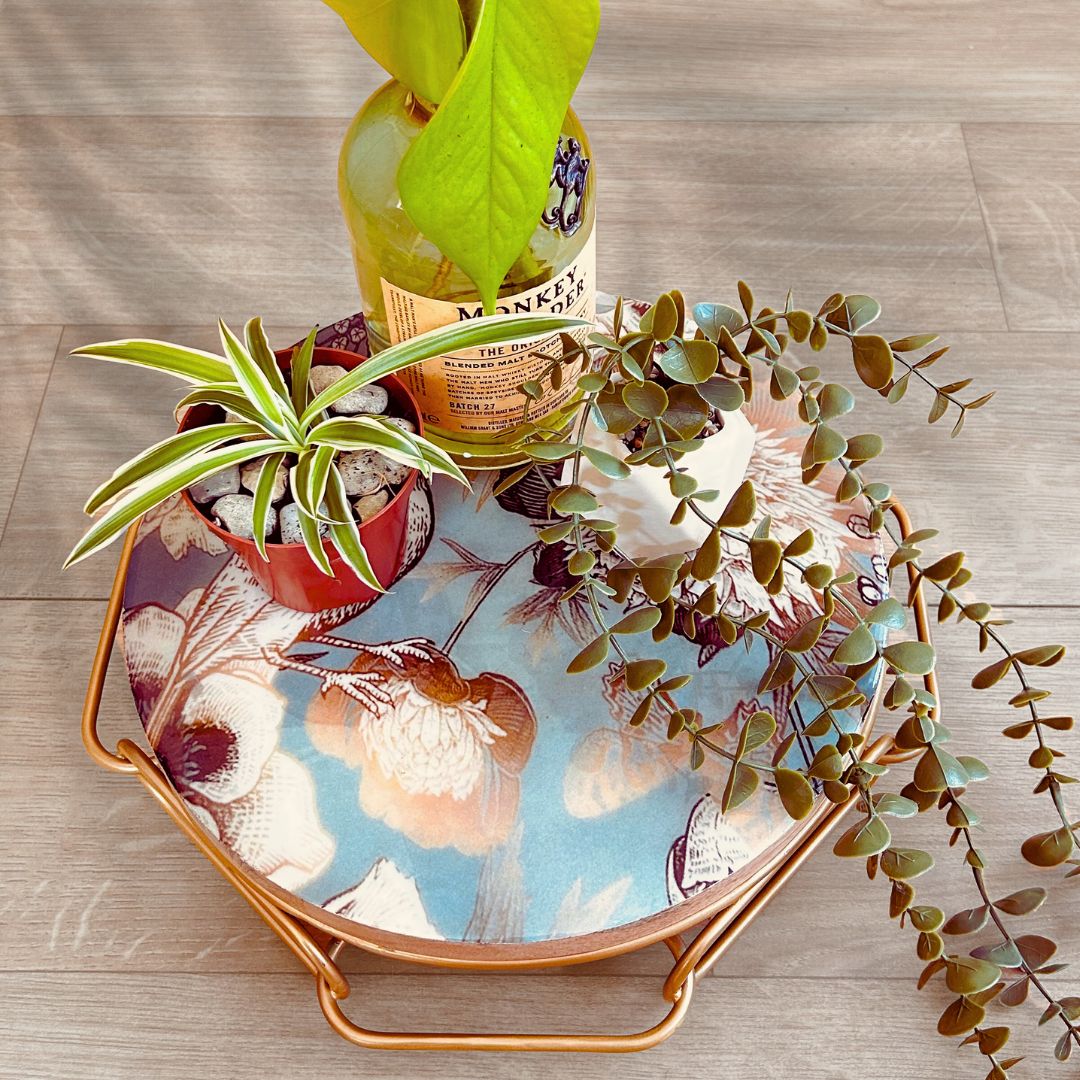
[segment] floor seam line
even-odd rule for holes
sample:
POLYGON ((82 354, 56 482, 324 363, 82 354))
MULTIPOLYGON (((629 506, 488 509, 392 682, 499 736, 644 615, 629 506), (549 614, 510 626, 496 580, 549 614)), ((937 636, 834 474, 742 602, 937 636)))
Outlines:
POLYGON ((989 221, 978 184, 967 136, 965 122, 960 122, 959 127, 963 147, 969 170, 977 203, 979 208, 989 255, 1007 332, 1013 332, 1006 303, 989 221))
POLYGON ((31 325, 58 325, 58 332, 53 354, 49 367, 49 371, 39 399, 30 433, 20 465, 18 474, 0 533, 0 545, 4 539, 13 514, 27 464, 40 420, 62 342, 66 324, 28 324, 31 325))

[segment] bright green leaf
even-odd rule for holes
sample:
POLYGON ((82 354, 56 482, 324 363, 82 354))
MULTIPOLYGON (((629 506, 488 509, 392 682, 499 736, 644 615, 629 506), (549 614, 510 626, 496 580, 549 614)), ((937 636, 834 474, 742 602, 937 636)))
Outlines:
POLYGON ((497 294, 507 272, 525 249, 545 207, 556 145, 569 103, 591 53, 599 25, 599 0, 485 0, 464 63, 427 127, 411 146, 399 167, 398 184, 404 210, 427 239, 474 280, 487 313, 494 313, 497 294))

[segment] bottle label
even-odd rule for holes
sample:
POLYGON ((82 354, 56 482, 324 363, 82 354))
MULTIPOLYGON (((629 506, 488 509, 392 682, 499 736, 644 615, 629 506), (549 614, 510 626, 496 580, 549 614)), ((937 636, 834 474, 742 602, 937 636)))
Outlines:
MULTIPOLYGON (((397 374, 416 397, 426 422, 451 432, 469 435, 491 434, 521 423, 525 398, 518 388, 525 381, 539 378, 550 361, 534 354, 562 355, 558 333, 538 340, 465 350, 444 355, 403 370, 397 374)), ((542 285, 498 300, 497 314, 544 313, 564 314, 592 321, 595 316, 595 236, 593 232, 575 262, 542 285)), ((479 299, 456 303, 410 293, 381 278, 391 343, 395 344, 433 329, 483 315, 479 299)), ((563 370, 563 385, 555 392, 545 378, 543 397, 529 405, 529 418, 538 420, 564 405, 576 392, 576 379, 581 367, 580 361, 563 370)), ((590 328, 582 328, 572 335, 583 343, 590 328)))

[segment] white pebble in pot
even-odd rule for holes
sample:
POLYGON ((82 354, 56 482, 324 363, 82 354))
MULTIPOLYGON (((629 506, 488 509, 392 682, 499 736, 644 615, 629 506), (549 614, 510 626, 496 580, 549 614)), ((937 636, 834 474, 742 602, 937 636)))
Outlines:
POLYGON ((401 417, 394 417, 384 417, 385 422, 397 427, 406 432, 411 434, 415 434, 417 430, 415 423, 408 419, 401 417))
POLYGON ((383 475, 388 483, 395 486, 404 482, 411 470, 409 466, 390 459, 379 453, 375 466, 383 475))
MULTIPOLYGON (((254 494, 262 468, 266 458, 259 458, 242 466, 240 472, 240 481, 243 487, 254 494)), ((283 461, 278 467, 275 477, 271 499, 275 503, 281 500, 285 494, 287 481, 287 470, 283 461)))
POLYGON ((188 487, 188 493, 195 502, 202 504, 210 502, 221 497, 239 492, 240 488, 240 472, 238 466, 233 465, 198 482, 188 487))
POLYGON ((343 451, 337 458, 337 465, 347 494, 351 496, 360 496, 373 494, 385 486, 386 480, 382 465, 384 458, 374 450, 343 451))
POLYGON ((357 515, 362 523, 367 521, 373 517, 386 506, 389 500, 389 493, 384 489, 373 494, 364 496, 356 500, 353 505, 357 515))
MULTIPOLYGON (((241 494, 229 494, 217 500, 213 505, 211 512, 216 522, 232 534, 245 539, 253 539, 253 518, 254 500, 252 496, 241 494)), ((269 536, 277 527, 277 512, 272 506, 267 508, 263 536, 269 536)))
MULTIPOLYGON (((288 503, 280 509, 280 535, 282 544, 303 543, 303 536, 300 526, 300 510, 296 503, 288 503)), ((320 523, 319 528, 320 535, 326 535, 330 527, 325 523, 320 523)), ((327 513, 327 507, 323 503, 320 507, 320 512, 327 513)))
MULTIPOLYGON (((330 408, 330 412, 338 415, 381 414, 387 407, 389 400, 388 393, 383 387, 376 385, 369 385, 350 392, 333 404, 330 408)), ((344 377, 347 373, 345 368, 333 365, 321 365, 310 369, 309 384, 314 393, 318 394, 344 377)))

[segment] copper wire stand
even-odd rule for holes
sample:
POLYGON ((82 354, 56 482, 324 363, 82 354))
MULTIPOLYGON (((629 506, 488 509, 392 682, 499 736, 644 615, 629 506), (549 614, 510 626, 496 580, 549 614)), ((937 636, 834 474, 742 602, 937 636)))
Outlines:
MULTIPOLYGON (((661 989, 669 1011, 658 1023, 640 1032, 611 1034, 544 1033, 540 1034, 482 1033, 392 1032, 363 1028, 346 1016, 340 1004, 350 995, 351 985, 336 960, 347 943, 387 951, 358 940, 348 942, 282 908, 281 902, 261 882, 227 856, 200 826, 151 754, 129 739, 121 739, 112 752, 100 740, 96 725, 106 674, 122 612, 124 588, 139 523, 129 529, 122 551, 92 667, 82 718, 82 738, 88 753, 98 765, 114 772, 137 777, 183 833, 279 937, 315 978, 317 1000, 331 1028, 350 1043, 369 1049, 464 1051, 517 1051, 626 1053, 652 1048, 667 1039, 685 1019, 697 980, 709 971, 840 822, 856 800, 830 806, 811 830, 793 839, 789 849, 736 892, 724 895, 721 909, 712 914, 687 944, 680 933, 664 939, 675 961, 661 989)), ((897 752, 890 736, 881 736, 869 748, 864 757, 888 765, 911 755, 897 752)), ((922 591, 918 589, 913 600, 918 639, 930 643, 929 621, 922 591)), ((910 532, 910 520, 900 503, 889 506, 904 537, 910 532)), ((933 672, 924 679, 928 690, 938 696, 933 672)), ((540 959, 534 964, 515 963, 515 967, 543 967, 551 964, 540 959)), ((443 966, 461 966, 445 960, 432 960, 443 966)), ((493 962, 488 968, 510 966, 493 962)), ((633 943, 620 951, 633 951, 633 943)))

